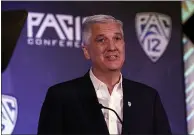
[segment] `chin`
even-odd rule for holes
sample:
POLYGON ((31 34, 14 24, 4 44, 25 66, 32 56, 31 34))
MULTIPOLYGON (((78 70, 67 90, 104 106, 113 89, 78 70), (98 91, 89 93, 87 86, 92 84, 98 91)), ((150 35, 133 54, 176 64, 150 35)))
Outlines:
POLYGON ((116 72, 116 71, 120 71, 120 69, 109 69, 109 71, 116 72))
POLYGON ((120 71, 121 69, 120 65, 119 67, 117 66, 112 66, 110 67, 109 65, 108 70, 113 71, 120 71))
POLYGON ((104 63, 104 68, 108 70, 109 71, 120 71, 122 67, 123 64, 120 62, 113 62, 115 63, 111 62, 110 63, 106 62, 108 63, 104 63))

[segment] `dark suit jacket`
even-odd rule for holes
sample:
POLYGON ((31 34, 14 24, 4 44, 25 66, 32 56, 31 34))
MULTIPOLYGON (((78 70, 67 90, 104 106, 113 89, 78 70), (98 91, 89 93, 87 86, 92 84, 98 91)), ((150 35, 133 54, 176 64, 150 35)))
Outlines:
MULTIPOLYGON (((101 110, 98 105, 98 100, 96 95, 95 90, 89 76, 89 72, 85 76, 50 87, 46 95, 46 97, 41 110, 38 128, 38 134, 109 134, 108 129, 101 110)), ((156 90, 143 84, 131 81, 123 78, 123 119, 122 134, 170 134, 171 132, 167 117, 163 107, 159 96, 156 90), (131 107, 128 106, 128 102, 131 102, 131 107)))

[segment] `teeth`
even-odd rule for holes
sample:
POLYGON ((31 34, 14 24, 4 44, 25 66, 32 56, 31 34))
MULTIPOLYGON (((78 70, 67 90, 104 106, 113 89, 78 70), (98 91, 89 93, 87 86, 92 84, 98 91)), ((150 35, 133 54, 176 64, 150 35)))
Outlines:
POLYGON ((108 56, 108 59, 113 60, 117 59, 116 58, 116 56, 114 55, 110 56, 108 56))

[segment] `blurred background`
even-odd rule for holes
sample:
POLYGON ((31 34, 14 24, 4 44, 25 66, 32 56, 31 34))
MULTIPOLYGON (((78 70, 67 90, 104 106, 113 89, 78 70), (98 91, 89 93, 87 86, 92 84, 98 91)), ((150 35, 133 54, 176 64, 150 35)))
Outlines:
POLYGON ((125 36, 126 48, 126 60, 122 72, 124 77, 136 81, 146 84, 154 88, 158 91, 165 109, 167 113, 173 134, 194 134, 194 70, 194 41, 193 37, 194 25, 194 1, 172 2, 107 2, 84 2, 78 1, 74 2, 56 1, 58 2, 47 1, 37 2, 39 1, 24 2, 2 1, 1 9, 2 11, 2 59, 4 67, 2 70, 2 122, 1 124, 2 134, 37 134, 38 121, 41 107, 48 89, 52 85, 79 77, 84 75, 90 67, 90 62, 84 59, 83 53, 81 49, 81 25, 85 17, 96 14, 109 14, 120 20, 124 23, 123 27, 125 36), (13 35, 17 30, 18 36, 17 40, 13 35), (14 29, 14 25, 18 27, 22 30, 14 29), (25 12, 20 11, 25 9, 25 12), (8 11, 15 11, 11 13, 8 11))
POLYGON ((185 98, 186 104, 187 117, 188 133, 190 134, 194 134, 194 99, 193 95, 194 89, 194 36, 193 38, 194 34, 194 1, 184 1, 180 4, 182 4, 182 15, 183 33, 183 43, 184 53, 183 57, 184 63, 185 70, 184 68, 185 86, 185 90, 186 100, 185 98))

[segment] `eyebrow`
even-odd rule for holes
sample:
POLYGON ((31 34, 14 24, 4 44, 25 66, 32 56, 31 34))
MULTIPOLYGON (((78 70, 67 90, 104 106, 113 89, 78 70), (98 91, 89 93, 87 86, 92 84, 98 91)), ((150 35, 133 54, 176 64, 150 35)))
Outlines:
POLYGON ((97 37, 106 36, 104 34, 100 34, 95 37, 97 37))
POLYGON ((123 36, 122 33, 117 33, 119 32, 115 33, 116 35, 123 36))
MULTIPOLYGON (((116 32, 118 33, 113 33, 116 35, 123 36, 122 33, 116 32)), ((97 37, 106 36, 104 34, 100 34, 95 37, 97 37)))

